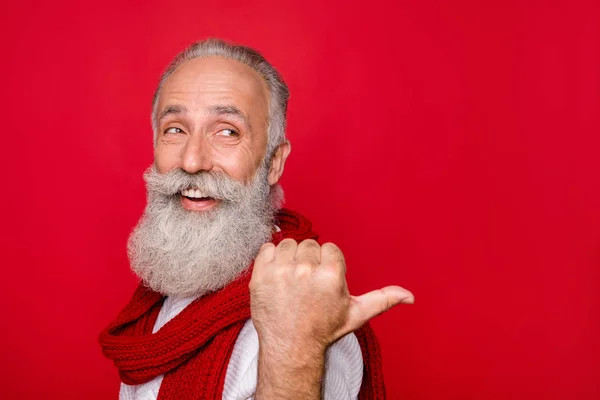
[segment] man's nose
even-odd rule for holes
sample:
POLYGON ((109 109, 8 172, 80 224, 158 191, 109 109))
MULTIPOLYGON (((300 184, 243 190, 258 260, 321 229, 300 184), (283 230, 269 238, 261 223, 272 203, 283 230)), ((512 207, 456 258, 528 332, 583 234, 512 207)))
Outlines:
POLYGON ((210 171, 213 167, 212 149, 207 140, 199 134, 198 136, 190 138, 185 147, 183 156, 182 167, 185 171, 191 174, 202 171, 210 171))

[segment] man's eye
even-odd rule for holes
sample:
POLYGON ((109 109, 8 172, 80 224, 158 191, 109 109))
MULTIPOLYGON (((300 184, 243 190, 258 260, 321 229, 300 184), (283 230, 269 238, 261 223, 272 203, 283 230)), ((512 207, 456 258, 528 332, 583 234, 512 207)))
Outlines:
POLYGON ((166 129, 164 133, 172 133, 176 134, 183 133, 183 130, 179 128, 175 127, 171 127, 171 128, 166 129))
POLYGON ((217 135, 225 136, 230 137, 234 137, 239 136, 239 133, 234 130, 230 129, 224 129, 218 132, 217 131, 217 135))

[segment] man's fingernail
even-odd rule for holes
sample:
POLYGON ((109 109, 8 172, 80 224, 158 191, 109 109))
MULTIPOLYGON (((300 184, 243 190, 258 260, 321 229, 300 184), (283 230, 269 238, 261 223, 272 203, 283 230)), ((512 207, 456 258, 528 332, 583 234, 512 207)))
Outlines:
POLYGON ((415 298, 414 300, 414 296, 409 296, 400 300, 400 303, 403 304, 414 304, 415 298))

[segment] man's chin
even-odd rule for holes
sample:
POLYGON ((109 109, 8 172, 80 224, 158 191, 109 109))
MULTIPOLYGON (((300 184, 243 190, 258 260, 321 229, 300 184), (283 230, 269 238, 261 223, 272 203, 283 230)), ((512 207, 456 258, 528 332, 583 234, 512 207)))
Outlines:
POLYGON ((215 266, 209 266, 204 262, 195 264, 183 259, 170 257, 166 255, 162 258, 165 263, 159 264, 148 264, 141 266, 132 262, 131 269, 143 282, 145 286, 165 296, 186 297, 192 297, 201 296, 221 289, 228 285, 248 270, 251 260, 237 258, 233 258, 219 268, 215 266), (165 264, 172 261, 171 265, 165 264))

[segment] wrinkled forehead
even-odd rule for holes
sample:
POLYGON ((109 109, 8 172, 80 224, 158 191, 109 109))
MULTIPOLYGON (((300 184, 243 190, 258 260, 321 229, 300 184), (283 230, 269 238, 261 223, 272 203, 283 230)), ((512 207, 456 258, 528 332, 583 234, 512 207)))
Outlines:
POLYGON ((269 95, 266 83, 259 73, 241 62, 216 56, 193 59, 185 62, 174 71, 166 80, 162 86, 158 100, 158 111, 175 103, 182 103, 189 109, 196 112, 200 112, 204 109, 217 105, 224 106, 232 105, 242 110, 252 120, 266 122, 268 115, 269 95))

